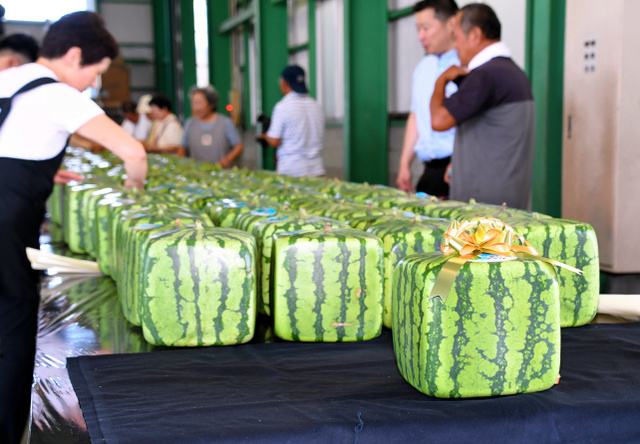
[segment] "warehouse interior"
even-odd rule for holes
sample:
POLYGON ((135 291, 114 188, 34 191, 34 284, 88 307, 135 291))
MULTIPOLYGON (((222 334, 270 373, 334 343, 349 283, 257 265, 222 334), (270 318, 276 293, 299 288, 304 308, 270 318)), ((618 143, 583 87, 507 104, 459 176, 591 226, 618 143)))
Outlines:
MULTIPOLYGON (((261 173, 276 170, 276 151, 257 140, 263 130, 260 116, 270 116, 282 96, 279 84, 284 66, 295 64, 305 69, 309 95, 317 100, 324 115, 324 142, 322 154, 327 179, 395 188, 411 101, 412 74, 425 52, 417 38, 412 0, 0 0, 6 12, 2 24, 4 34, 26 33, 41 41, 51 24, 70 11, 97 11, 118 43, 120 54, 94 88, 87 92, 117 123, 123 120, 121 108, 125 101, 137 102, 144 95, 160 93, 168 97, 179 120, 184 123, 192 114, 189 98, 193 87, 214 86, 220 96, 218 112, 232 119, 245 148, 237 166, 261 173)), ((527 74, 535 106, 535 142, 529 211, 590 224, 597 235, 600 293, 619 296, 640 294, 640 236, 635 224, 640 216, 640 151, 636 143, 640 138, 640 91, 635 84, 640 75, 638 54, 640 2, 629 0, 486 0, 502 23, 502 41, 510 48, 512 61, 527 74)), ((68 376, 66 359, 77 356, 162 351, 128 364, 144 373, 146 358, 156 387, 171 383, 159 377, 163 367, 177 375, 184 369, 159 357, 168 347, 155 347, 146 342, 139 329, 128 324, 115 297, 115 285, 93 275, 82 276, 50 273, 41 290, 40 330, 30 421, 23 443, 82 443, 116 439, 118 426, 126 424, 118 439, 143 442, 382 442, 369 437, 359 441, 357 435, 369 426, 365 407, 357 406, 353 412, 336 401, 334 422, 310 428, 304 421, 291 420, 294 439, 273 429, 256 436, 256 425, 247 428, 247 436, 212 434, 198 441, 193 434, 180 441, 172 431, 183 428, 201 431, 208 415, 194 407, 194 422, 181 425, 171 420, 145 423, 143 414, 135 413, 137 392, 126 402, 115 403, 113 409, 131 407, 131 420, 153 425, 170 440, 157 439, 136 430, 137 426, 84 408, 94 403, 87 394, 76 396, 68 376), (340 420, 353 413, 348 432, 342 432, 340 420), (100 436, 89 424, 104 424, 100 436)), ((395 406, 394 426, 376 436, 396 437, 386 442, 428 442, 400 430, 403 419, 414 421, 413 413, 402 413, 404 397, 395 406)), ((520 418, 501 430, 499 424, 479 442, 489 442, 507 429, 515 442, 528 442, 513 429, 532 427, 529 439, 534 441, 536 427, 553 427, 520 418)), ((330 403, 348 396, 359 379, 358 374, 338 389, 326 382, 333 376, 328 369, 308 378, 322 382, 330 403)), ((640 403, 624 396, 619 405, 628 408, 627 414, 599 425, 634 431, 630 424, 640 418, 640 403)), ((332 344, 318 358, 336 365, 359 366, 356 349, 344 349, 332 344)), ((630 365, 640 354, 638 341, 626 348, 612 350, 601 359, 620 360, 620 367, 630 365)), ((108 362, 93 382, 115 385, 128 370, 108 362)), ((476 398, 458 406, 470 415, 485 408, 493 414, 510 410, 508 403, 488 405, 476 398)), ((193 373, 207 379, 207 356, 194 359, 182 348, 168 353, 202 371, 193 373)), ((603 322, 616 318, 610 334, 624 336, 618 321, 639 321, 611 310, 595 317, 603 322)), ((149 392, 157 412, 191 408, 149 392)), ((224 359, 272 359, 257 352, 231 350, 224 359)), ((275 360, 293 371, 306 362, 285 362, 286 348, 277 343, 275 360)), ((371 348, 372 369, 386 372, 386 354, 371 348)), ((127 386, 104 395, 125 399, 142 379, 134 379, 127 386)), ((257 325, 256 342, 274 341, 270 327, 257 325)), ((582 344, 578 328, 562 336, 563 344, 582 344)), ((90 375, 82 366, 100 365, 98 361, 73 363, 75 375, 90 375)), ((631 375, 629 396, 640 391, 640 380, 631 375)), ((417 157, 412 164, 414 183, 421 174, 422 165, 417 157)), ((606 333, 594 328, 595 346, 607 341, 606 333)), ((323 415, 302 410, 298 414, 312 422, 323 415)), ((574 442, 566 430, 560 430, 556 442, 574 442)), ((216 402, 238 394, 230 389, 215 395, 216 402)), ((284 388, 296 392, 293 376, 286 374, 284 388)), ((238 371, 232 382, 241 384, 244 367, 228 367, 238 371)), ((628 433, 626 442, 640 441, 640 433, 628 433)), ((277 395, 263 389, 261 403, 277 395)), ((562 376, 575 374, 576 368, 563 369, 562 376)), ((283 414, 297 414, 293 407, 282 410, 283 414)), ((593 435, 593 442, 605 442, 605 437, 593 435)), ((195 393, 189 401, 205 403, 195 393)), ((455 417, 455 407, 441 407, 455 417)), ((457 0, 460 8, 473 1, 457 0)), ((253 385, 264 382, 247 376, 253 385)), ((383 396, 395 398, 391 388, 383 396)))

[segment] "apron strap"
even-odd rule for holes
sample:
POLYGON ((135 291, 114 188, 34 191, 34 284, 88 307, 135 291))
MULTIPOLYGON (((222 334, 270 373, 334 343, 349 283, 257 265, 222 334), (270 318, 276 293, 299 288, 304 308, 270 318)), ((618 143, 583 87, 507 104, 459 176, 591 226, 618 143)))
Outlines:
POLYGON ((10 112, 13 99, 17 96, 23 93, 44 85, 58 82, 55 79, 47 77, 43 77, 32 80, 17 90, 12 96, 5 98, 0 98, 0 129, 8 116, 10 112))

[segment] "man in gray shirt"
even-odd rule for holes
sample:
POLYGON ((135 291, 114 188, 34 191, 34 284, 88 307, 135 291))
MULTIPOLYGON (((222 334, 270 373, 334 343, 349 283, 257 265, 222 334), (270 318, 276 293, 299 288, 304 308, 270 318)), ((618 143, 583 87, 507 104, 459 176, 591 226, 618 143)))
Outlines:
POLYGON ((456 126, 456 135, 452 165, 450 198, 466 201, 472 197, 480 202, 495 204, 506 204, 511 207, 525 209, 529 207, 534 149, 534 123, 535 109, 530 84, 525 74, 510 58, 508 48, 500 41, 501 25, 494 11, 488 5, 475 3, 463 7, 457 15, 455 27, 456 46, 462 66, 452 66, 438 78, 430 104, 432 128, 441 131, 456 126), (459 84, 458 92, 445 99, 445 86, 450 80, 459 84))
POLYGON ((183 145, 187 151, 188 156, 198 160, 219 163, 224 169, 233 166, 237 158, 242 154, 243 148, 240 137, 232 121, 227 117, 217 112, 218 93, 210 86, 202 88, 194 88, 191 92, 191 104, 193 117, 186 121, 184 134, 183 145))

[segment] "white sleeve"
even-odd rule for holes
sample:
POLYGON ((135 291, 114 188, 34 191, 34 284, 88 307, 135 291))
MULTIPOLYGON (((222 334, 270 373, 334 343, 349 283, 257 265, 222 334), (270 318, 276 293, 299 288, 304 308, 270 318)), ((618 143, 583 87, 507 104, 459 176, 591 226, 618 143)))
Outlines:
POLYGON ((284 113, 282 108, 280 104, 277 104, 274 108, 273 114, 270 126, 267 132, 267 137, 273 138, 282 139, 285 124, 284 119, 284 113))
POLYGON ((414 70, 412 77, 411 92, 411 98, 410 113, 417 113, 421 106, 421 104, 417 96, 417 90, 416 83, 420 80, 418 79, 419 75, 418 71, 419 69, 419 64, 414 70))
POLYGON ((66 84, 59 83, 48 86, 44 86, 51 88, 47 95, 49 100, 49 113, 52 122, 69 133, 74 133, 82 126, 95 117, 104 114, 103 110, 85 94, 78 91, 66 84))
POLYGON ((145 141, 148 137, 151 130, 152 122, 148 119, 146 115, 142 114, 139 118, 139 121, 137 122, 133 136, 138 140, 145 141))
POLYGON ((121 126, 124 131, 128 134, 133 136, 133 135, 135 131, 135 124, 131 121, 127 119, 126 119, 122 122, 121 126))

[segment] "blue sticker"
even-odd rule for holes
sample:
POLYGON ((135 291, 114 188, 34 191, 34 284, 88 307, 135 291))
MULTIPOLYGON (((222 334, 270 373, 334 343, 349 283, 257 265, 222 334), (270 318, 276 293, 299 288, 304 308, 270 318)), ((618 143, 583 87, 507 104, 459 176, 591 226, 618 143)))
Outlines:
POLYGON ((272 208, 257 208, 259 209, 252 210, 251 213, 252 215, 261 216, 273 216, 277 213, 276 209, 272 208))
POLYGON ((417 192, 416 194, 416 198, 421 199, 426 199, 430 197, 427 193, 423 192, 417 192))
POLYGON ((518 259, 515 257, 498 255, 486 253, 481 253, 477 258, 472 260, 471 262, 488 262, 492 263, 501 262, 512 261, 518 259))
POLYGON ((231 200, 233 199, 224 199, 221 203, 224 208, 242 208, 246 206, 246 202, 235 201, 231 200))

